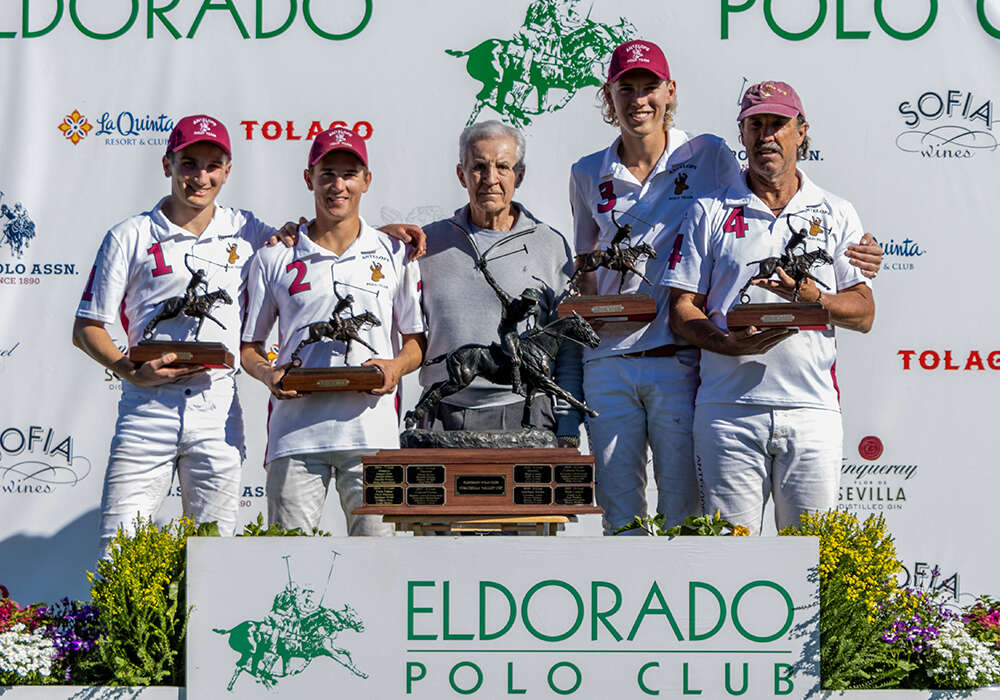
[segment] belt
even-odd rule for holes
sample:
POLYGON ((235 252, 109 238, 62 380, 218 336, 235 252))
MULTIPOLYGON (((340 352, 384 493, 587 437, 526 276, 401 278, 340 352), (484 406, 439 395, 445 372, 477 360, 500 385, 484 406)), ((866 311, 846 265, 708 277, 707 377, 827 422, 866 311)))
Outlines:
POLYGON ((668 344, 637 352, 620 354, 619 357, 628 358, 636 358, 653 357, 657 358, 664 357, 674 357, 679 351, 696 348, 692 345, 684 345, 668 344))

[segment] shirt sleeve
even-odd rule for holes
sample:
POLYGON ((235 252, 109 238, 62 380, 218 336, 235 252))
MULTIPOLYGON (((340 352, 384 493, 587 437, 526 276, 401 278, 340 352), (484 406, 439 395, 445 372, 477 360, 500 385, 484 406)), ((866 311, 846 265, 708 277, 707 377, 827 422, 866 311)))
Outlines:
POLYGON ((845 254, 848 246, 859 243, 864 233, 863 227, 855 208, 849 203, 845 202, 843 215, 842 230, 838 232, 836 249, 834 253, 834 269, 838 291, 863 283, 871 285, 871 281, 862 274, 859 268, 851 264, 845 254))
POLYGON ((687 211, 679 229, 670 254, 670 258, 661 285, 672 287, 702 294, 707 294, 710 286, 712 270, 714 265, 714 256, 711 245, 711 229, 710 218, 702 202, 695 202, 687 211))
POLYGON ((596 250, 598 246, 600 229, 591 212, 591 205, 586 198, 586 193, 577 179, 577 172, 575 168, 571 170, 569 186, 569 196, 573 220, 574 240, 574 246, 577 254, 585 254, 596 250))
POLYGON ((402 334, 410 334, 421 333, 425 331, 421 302, 421 291, 422 285, 418 262, 406 260, 405 248, 403 250, 403 260, 401 282, 393 299, 393 319, 396 329, 402 334))
POLYGON ((76 312, 76 316, 112 324, 118 320, 120 307, 126 292, 128 280, 128 260, 119 240, 109 230, 101 245, 76 312))
POLYGON ((265 278, 262 257, 258 255, 254 255, 251 261, 250 270, 247 276, 245 292, 246 296, 245 313, 242 338, 243 342, 261 342, 266 341, 270 334, 278 315, 277 305, 269 289, 265 278))
POLYGON ((241 230, 241 237, 248 241, 255 251, 264 246, 270 237, 277 234, 278 230, 261 221, 251 212, 244 210, 245 223, 241 230))

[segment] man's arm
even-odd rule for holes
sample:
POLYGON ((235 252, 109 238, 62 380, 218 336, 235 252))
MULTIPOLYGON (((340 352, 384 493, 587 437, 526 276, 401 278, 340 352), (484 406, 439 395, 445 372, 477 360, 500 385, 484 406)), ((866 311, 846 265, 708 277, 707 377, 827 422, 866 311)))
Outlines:
POLYGON ((401 334, 402 344, 400 351, 394 359, 372 358, 363 363, 363 366, 377 366, 382 370, 384 381, 380 388, 371 390, 371 394, 380 395, 388 394, 394 391, 399 381, 402 377, 418 368, 422 362, 426 345, 426 337, 424 333, 414 333, 410 334, 401 334))
POLYGON ((244 340, 241 344, 241 366, 249 375, 264 384, 275 397, 282 400, 302 397, 298 392, 281 389, 280 383, 285 374, 287 368, 280 368, 272 367, 265 354, 262 341, 249 342, 244 340))
POLYGON ((765 353, 778 343, 796 333, 798 329, 775 328, 759 332, 753 327, 738 331, 726 332, 714 324, 704 313, 706 295, 672 287, 670 297, 669 323, 672 331, 692 344, 709 351, 728 356, 756 355, 765 353))
POLYGON ((206 371, 205 367, 198 366, 190 367, 170 368, 166 367, 178 358, 172 354, 137 365, 118 349, 101 321, 76 317, 73 328, 73 344, 99 363, 119 376, 137 386, 152 387, 172 382, 180 378, 206 371))
MULTIPOLYGON (((390 236, 410 245, 408 256, 410 260, 415 260, 423 256, 426 252, 426 235, 421 227, 413 224, 388 224, 377 229, 390 236)), ((286 223, 266 240, 265 245, 272 246, 280 241, 287 247, 293 247, 297 242, 299 226, 311 223, 304 217, 300 217, 298 223, 290 222, 286 223)))
MULTIPOLYGON (((871 288, 862 282, 834 293, 823 292, 811 279, 806 279, 799 292, 798 301, 805 303, 818 303, 829 312, 833 324, 847 329, 867 333, 873 325, 875 309, 871 288)), ((782 298, 791 301, 794 293, 795 281, 779 267, 777 271, 779 280, 756 280, 753 285, 764 288, 782 298)))

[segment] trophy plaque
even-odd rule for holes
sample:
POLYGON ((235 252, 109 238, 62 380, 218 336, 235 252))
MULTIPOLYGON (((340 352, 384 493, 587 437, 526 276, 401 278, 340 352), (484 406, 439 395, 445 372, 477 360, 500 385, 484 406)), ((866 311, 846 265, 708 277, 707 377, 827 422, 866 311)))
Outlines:
POLYGON ((514 449, 416 449, 382 450, 375 455, 362 458, 364 483, 363 506, 354 510, 354 514, 405 515, 464 515, 571 514, 602 513, 601 509, 594 505, 594 468, 592 456, 585 456, 570 448, 514 449))
POLYGON ((143 340, 129 349, 128 356, 131 361, 141 363, 160 358, 169 353, 175 354, 177 359, 168 366, 172 367, 201 365, 207 368, 235 368, 235 357, 219 342, 199 342, 198 337, 206 318, 225 330, 225 326, 211 314, 214 306, 232 304, 233 300, 224 288, 212 292, 208 291, 207 275, 204 269, 193 270, 189 262, 190 253, 184 257, 184 264, 192 275, 183 296, 170 297, 163 301, 159 311, 148 323, 142 332, 143 340), (180 316, 198 319, 194 335, 195 341, 152 340, 157 324, 180 316), (198 293, 201 288, 205 294, 198 293))
POLYGON ((171 363, 168 367, 193 366, 199 365, 210 369, 235 368, 235 362, 233 354, 228 351, 222 343, 216 342, 148 341, 144 341, 129 349, 128 356, 131 361, 137 363, 143 363, 160 358, 167 354, 172 353, 176 355, 175 361, 171 363))
POLYGON ((758 266, 758 270, 747 281, 737 294, 740 300, 726 315, 727 328, 734 329, 754 326, 758 328, 797 328, 801 330, 825 330, 831 328, 830 313, 817 302, 803 303, 798 301, 798 294, 806 279, 811 279, 818 285, 828 289, 830 288, 810 272, 811 268, 834 263, 831 257, 822 247, 812 251, 806 251, 807 229, 795 231, 791 224, 791 214, 786 219, 792 235, 780 256, 749 262, 748 266, 758 266), (796 282, 791 302, 763 303, 750 303, 750 297, 747 291, 754 281, 772 277, 779 267, 796 282), (794 252, 801 245, 802 253, 794 252))
POLYGON ((280 384, 282 389, 304 393, 335 391, 369 391, 383 386, 384 376, 379 367, 371 365, 358 367, 314 368, 293 367, 289 369, 281 379, 280 384))
POLYGON ((376 350, 358 335, 365 326, 380 326, 382 322, 370 311, 355 315, 353 311, 354 298, 350 293, 342 297, 337 291, 337 281, 332 285, 337 302, 328 321, 321 321, 309 324, 300 329, 306 331, 306 336, 292 353, 280 383, 282 389, 304 393, 338 391, 368 391, 383 386, 384 375, 378 366, 346 366, 352 341, 363 345, 374 354, 376 350), (344 358, 345 365, 341 367, 301 367, 300 353, 304 347, 323 340, 341 341, 345 343, 344 358))
POLYGON ((569 281, 571 296, 557 306, 557 317, 568 317, 575 312, 587 321, 614 322, 649 322, 657 316, 656 302, 650 295, 642 293, 621 294, 627 273, 635 274, 648 284, 654 286, 638 267, 641 258, 657 258, 656 252, 647 242, 634 246, 630 245, 631 224, 619 225, 612 210, 611 216, 617 230, 608 248, 587 254, 569 281), (578 279, 584 274, 595 271, 601 267, 620 273, 618 295, 579 295, 578 279))

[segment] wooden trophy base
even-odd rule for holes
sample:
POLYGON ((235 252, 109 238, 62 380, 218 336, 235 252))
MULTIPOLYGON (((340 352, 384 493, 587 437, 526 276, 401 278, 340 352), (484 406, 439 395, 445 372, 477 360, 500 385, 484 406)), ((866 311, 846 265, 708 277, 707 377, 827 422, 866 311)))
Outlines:
POLYGON ((592 456, 585 456, 570 448, 514 449, 417 449, 381 450, 375 456, 363 457, 364 483, 364 505, 354 510, 354 514, 404 515, 468 515, 569 514, 602 513, 602 509, 594 505, 594 469, 592 456))
POLYGON ((657 314, 656 302, 648 294, 623 294, 621 295, 584 295, 571 298, 558 305, 557 314, 559 318, 570 316, 574 311, 587 321, 616 322, 647 322, 653 320, 657 314))
POLYGON ((177 358, 169 367, 192 366, 200 365, 212 369, 235 368, 235 362, 233 354, 229 352, 222 343, 216 342, 154 341, 143 341, 129 349, 128 356, 131 361, 137 363, 142 363, 161 358, 165 355, 171 353, 176 354, 177 358))
POLYGON ((829 312, 818 303, 753 303, 749 304, 736 304, 725 317, 728 328, 734 329, 752 326, 759 328, 797 328, 801 330, 828 330, 831 326, 829 312))
POLYGON ((341 391, 368 391, 381 387, 384 381, 383 372, 376 366, 365 366, 361 367, 315 368, 301 368, 295 367, 288 370, 280 382, 282 389, 303 393, 341 391))

